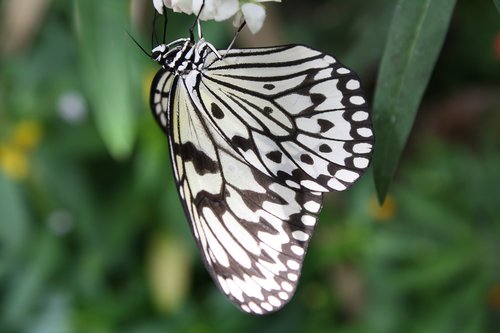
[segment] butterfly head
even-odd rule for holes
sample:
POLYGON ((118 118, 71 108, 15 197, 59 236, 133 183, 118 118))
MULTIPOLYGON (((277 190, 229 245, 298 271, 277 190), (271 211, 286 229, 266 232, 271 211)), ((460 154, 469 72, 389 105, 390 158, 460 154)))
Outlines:
POLYGON ((152 51, 151 58, 157 62, 165 68, 174 71, 180 66, 180 64, 186 60, 183 56, 183 52, 194 46, 190 40, 191 39, 183 38, 184 39, 179 39, 168 44, 161 44, 155 47, 152 51))
POLYGON ((168 45, 164 44, 161 44, 157 46, 152 50, 152 54, 151 56, 153 60, 157 62, 162 63, 162 58, 168 53, 169 49, 168 45))

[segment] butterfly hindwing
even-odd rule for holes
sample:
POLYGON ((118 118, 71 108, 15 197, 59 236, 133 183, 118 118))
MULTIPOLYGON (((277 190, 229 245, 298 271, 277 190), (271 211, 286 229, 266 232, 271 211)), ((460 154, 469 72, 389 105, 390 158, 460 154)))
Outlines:
MULTIPOLYGON (((295 290, 304 257, 322 202, 321 194, 289 188, 277 182, 270 176, 253 167, 229 145, 207 118, 206 112, 195 105, 196 98, 182 80, 178 80, 169 92, 170 104, 161 103, 161 99, 155 99, 152 109, 161 108, 165 114, 170 114, 171 153, 179 194, 207 269, 221 290, 237 305, 245 311, 260 314, 277 310, 289 300, 295 290), (164 105, 169 105, 170 110, 163 110, 164 105)), ((169 79, 160 78, 155 82, 165 82, 169 79)), ((157 89, 153 87, 153 93, 160 94, 157 89)))

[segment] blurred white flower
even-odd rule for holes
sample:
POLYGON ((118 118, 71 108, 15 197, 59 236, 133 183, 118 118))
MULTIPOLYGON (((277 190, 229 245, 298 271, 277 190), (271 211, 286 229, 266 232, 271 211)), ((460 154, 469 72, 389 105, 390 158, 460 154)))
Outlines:
POLYGON ((266 16, 265 7, 259 3, 274 1, 275 2, 281 2, 281 0, 194 0, 152 0, 157 11, 163 15, 163 7, 171 8, 174 12, 182 12, 188 14, 198 13, 204 1, 206 2, 199 19, 206 20, 224 21, 234 16, 233 25, 238 26, 245 20, 251 33, 257 33, 262 27, 266 16))
POLYGON ((75 222, 71 213, 62 209, 53 211, 48 218, 48 224, 50 229, 57 235, 61 236, 71 232, 75 225, 75 222))
POLYGON ((57 105, 57 111, 60 117, 67 122, 73 124, 77 124, 82 122, 86 118, 87 112, 87 105, 85 100, 81 93, 77 91, 67 91, 60 96, 57 105))

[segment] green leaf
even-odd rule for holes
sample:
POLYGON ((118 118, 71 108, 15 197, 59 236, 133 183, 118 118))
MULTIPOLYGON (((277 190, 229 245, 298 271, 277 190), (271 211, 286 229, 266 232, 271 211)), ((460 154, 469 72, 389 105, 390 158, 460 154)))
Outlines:
POLYGON ((500 14, 500 0, 493 0, 494 3, 496 7, 500 14))
POLYGON ((23 323, 23 319, 25 320, 34 307, 40 306, 39 302, 46 290, 49 277, 55 277, 54 273, 61 259, 62 250, 59 246, 58 240, 48 233, 44 232, 30 239, 31 243, 28 247, 29 259, 25 262, 21 262, 19 268, 13 271, 13 282, 5 294, 5 304, 7 305, 2 315, 11 323, 23 323))
POLYGON ((377 82, 374 100, 374 124, 376 136, 376 143, 374 151, 374 175, 379 201, 383 202, 396 169, 410 132, 420 103, 443 43, 456 0, 400 0, 396 8, 384 52, 377 82))
POLYGON ((29 323, 30 328, 28 331, 31 333, 58 332, 69 332, 74 331, 72 328, 72 307, 70 302, 70 298, 67 292, 65 290, 61 292, 58 291, 50 293, 40 301, 40 310, 29 323))
POLYGON ((134 100, 132 96, 141 89, 134 89, 132 74, 128 71, 130 60, 128 55, 130 50, 130 39, 126 34, 127 24, 126 20, 127 14, 127 7, 125 2, 108 2, 104 3, 94 0, 89 1, 80 1, 78 9, 80 14, 81 28, 81 41, 82 67, 84 83, 96 121, 98 130, 110 152, 116 158, 124 158, 130 154, 135 138, 135 130, 136 117, 134 113, 134 100))
POLYGON ((0 277, 19 261, 18 255, 26 245, 29 238, 29 229, 31 220, 28 213, 28 209, 25 203, 20 186, 7 178, 1 171, 0 174, 0 243, 2 251, 0 258, 0 277))

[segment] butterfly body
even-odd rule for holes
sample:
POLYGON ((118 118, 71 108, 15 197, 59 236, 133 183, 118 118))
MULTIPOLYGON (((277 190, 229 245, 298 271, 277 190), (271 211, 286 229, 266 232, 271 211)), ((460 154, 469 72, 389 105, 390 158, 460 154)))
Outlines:
POLYGON ((168 70, 175 75, 180 75, 187 74, 192 71, 202 71, 204 66, 207 55, 210 51, 215 52, 220 59, 220 56, 213 45, 200 38, 196 43, 190 39, 180 39, 169 44, 160 44, 152 50, 152 59, 161 64, 164 69, 168 70))
POLYGON ((155 119, 168 136, 171 158, 178 192, 192 231, 208 271, 220 289, 243 311, 256 314, 272 313, 287 303, 295 291, 304 258, 322 203, 322 193, 347 189, 369 165, 373 143, 370 115, 356 74, 328 55, 301 45, 219 51, 202 39, 195 42, 185 39, 154 48, 152 57, 163 66, 153 80, 150 103, 155 119))

